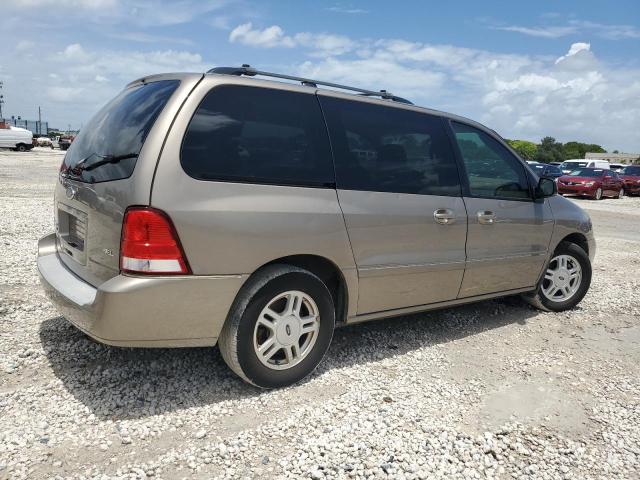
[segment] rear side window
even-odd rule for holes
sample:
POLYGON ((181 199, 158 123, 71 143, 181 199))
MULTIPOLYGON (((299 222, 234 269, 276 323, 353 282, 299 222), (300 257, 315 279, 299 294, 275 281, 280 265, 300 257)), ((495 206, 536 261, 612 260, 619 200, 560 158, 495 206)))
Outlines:
POLYGON ((165 80, 138 85, 125 89, 97 113, 82 129, 71 145, 66 155, 61 171, 62 175, 85 182, 94 183, 128 178, 133 172, 138 155, 148 134, 165 105, 180 83, 176 80, 165 80))
POLYGON ((308 94, 254 87, 224 85, 212 89, 206 96, 194 114, 184 138, 181 155, 181 164, 186 173, 197 179, 321 187, 334 185, 334 175, 327 133, 316 97, 308 94))
POLYGON ((326 115, 334 154, 337 186, 342 189, 434 195, 457 196, 461 194, 457 167, 442 121, 437 117, 412 111, 360 102, 320 96, 322 106, 326 115))

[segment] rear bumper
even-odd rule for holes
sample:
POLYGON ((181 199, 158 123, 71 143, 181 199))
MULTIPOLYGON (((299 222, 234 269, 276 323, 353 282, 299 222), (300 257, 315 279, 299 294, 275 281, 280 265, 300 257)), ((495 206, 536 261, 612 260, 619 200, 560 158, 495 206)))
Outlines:
POLYGON ((62 315, 75 326, 99 342, 118 346, 141 347, 179 347, 215 345, 230 307, 238 291, 246 279, 245 275, 141 277, 118 275, 95 288, 67 269, 56 252, 55 233, 40 239, 38 247, 38 267, 41 283, 45 291, 62 315))

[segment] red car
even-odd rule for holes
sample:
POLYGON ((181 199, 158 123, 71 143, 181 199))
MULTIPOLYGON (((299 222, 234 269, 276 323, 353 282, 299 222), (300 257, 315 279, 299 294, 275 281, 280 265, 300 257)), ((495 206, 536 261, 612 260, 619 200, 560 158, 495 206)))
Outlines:
POLYGON ((640 195, 640 165, 636 166, 628 166, 623 169, 619 174, 624 183, 624 188, 626 193, 630 195, 640 195))
POLYGON ((599 200, 606 196, 618 198, 623 198, 625 191, 625 186, 621 178, 615 172, 605 169, 583 168, 578 168, 567 175, 561 176, 558 180, 557 184, 559 193, 563 195, 577 195, 590 197, 594 199, 599 200))

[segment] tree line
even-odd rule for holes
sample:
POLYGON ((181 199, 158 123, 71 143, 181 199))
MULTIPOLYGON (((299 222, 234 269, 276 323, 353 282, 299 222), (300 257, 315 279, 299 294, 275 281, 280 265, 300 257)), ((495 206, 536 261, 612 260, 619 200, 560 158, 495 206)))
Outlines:
POLYGON ((551 137, 544 137, 539 144, 523 140, 516 140, 506 139, 510 146, 524 159, 542 163, 559 162, 570 159, 580 159, 585 158, 585 152, 607 153, 600 145, 594 144, 588 144, 580 142, 572 141, 565 143, 557 142, 555 138, 551 137))

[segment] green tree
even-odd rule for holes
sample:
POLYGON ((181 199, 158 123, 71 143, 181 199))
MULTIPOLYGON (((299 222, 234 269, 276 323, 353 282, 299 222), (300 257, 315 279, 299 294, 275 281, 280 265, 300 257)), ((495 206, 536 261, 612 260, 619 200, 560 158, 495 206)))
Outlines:
POLYGON ((506 140, 509 144, 523 159, 528 160, 533 160, 537 151, 538 147, 535 143, 523 140, 512 140, 508 139, 506 140))
POLYGON ((580 159, 585 158, 585 154, 588 152, 605 153, 605 151, 600 145, 594 144, 587 144, 580 142, 572 141, 564 144, 563 149, 564 159, 580 159))
POLYGON ((544 137, 538 147, 534 156, 534 160, 541 163, 548 163, 553 161, 560 162, 565 160, 562 143, 556 141, 556 139, 552 137, 544 137))

